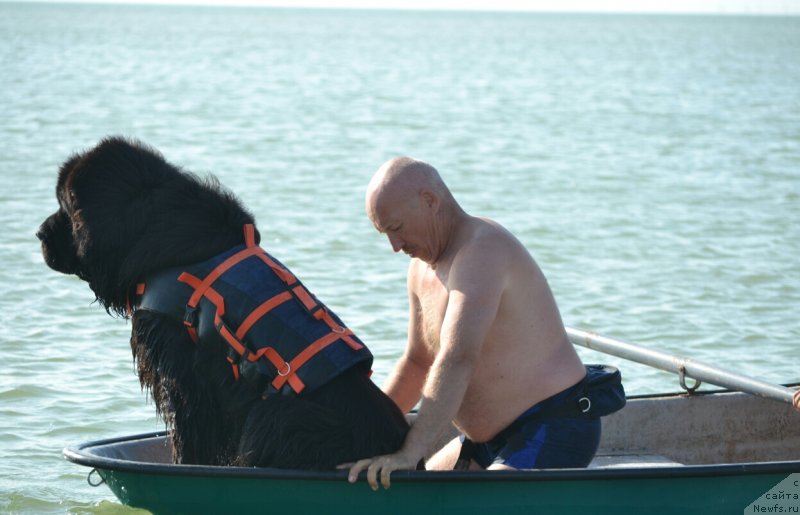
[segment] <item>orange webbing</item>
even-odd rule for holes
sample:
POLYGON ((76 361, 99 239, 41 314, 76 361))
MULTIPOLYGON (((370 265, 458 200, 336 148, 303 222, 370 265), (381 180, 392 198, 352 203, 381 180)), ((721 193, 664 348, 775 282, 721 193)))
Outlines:
POLYGON ((178 279, 178 280, 188 284, 196 289, 195 290, 187 303, 189 307, 196 308, 201 298, 205 295, 216 305, 220 316, 224 314, 224 300, 210 287, 216 280, 228 270, 248 257, 264 252, 262 248, 255 246, 255 230, 253 224, 244 224, 245 243, 247 248, 231 256, 218 265, 201 281, 196 277, 184 272, 178 279))
POLYGON ((293 390, 298 394, 304 391, 305 385, 299 377, 295 374, 290 374, 288 381, 293 390))
MULTIPOLYGON (((299 377, 292 373, 292 365, 284 360, 274 348, 270 347, 266 347, 260 349, 255 353, 248 357, 248 360, 255 361, 263 356, 267 358, 275 367, 278 374, 272 384, 276 385, 278 379, 282 379, 279 384, 283 386, 287 380, 295 392, 299 394, 306 386, 299 377)), ((276 389, 280 388, 276 386, 276 389)))
POLYGON ((199 340, 199 337, 195 328, 191 326, 185 321, 184 320, 184 324, 186 328, 188 333, 194 344, 197 344, 199 340))
MULTIPOLYGON (((187 302, 187 305, 192 308, 196 308, 200 297, 205 296, 216 306, 218 316, 224 315, 225 311, 224 300, 222 296, 212 288, 209 286, 204 287, 203 294, 199 295, 197 301, 193 304, 187 302)), ((178 278, 178 280, 195 288, 195 295, 206 282, 184 271, 178 278)))
POLYGON ((341 333, 346 329, 336 322, 325 309, 320 309, 314 314, 314 318, 324 321, 331 329, 332 331, 341 333))
MULTIPOLYGON (((304 286, 298 285, 291 290, 309 312, 313 311, 319 305, 304 286)), ((318 320, 324 321, 330 328, 333 333, 344 334, 347 329, 338 324, 323 307, 313 313, 313 317, 318 320)), ((348 336, 342 338, 348 345, 355 350, 360 350, 363 346, 348 336)))
POLYGON ((290 363, 290 371, 288 375, 276 377, 271 384, 277 389, 280 389, 288 380, 295 392, 299 394, 301 390, 297 389, 292 378, 296 376, 297 371, 316 354, 331 344, 340 339, 350 335, 353 332, 346 328, 343 333, 331 332, 320 338, 301 351, 290 363))
MULTIPOLYGON (((224 323, 219 317, 215 317, 215 323, 220 334, 234 350, 249 361, 254 362, 262 357, 266 357, 275 367, 279 377, 290 375, 291 369, 291 365, 283 359, 280 355, 274 348, 270 347, 261 348, 255 353, 249 351, 230 331, 224 323)), ((299 378, 291 378, 290 376, 289 381, 291 386, 298 394, 305 386, 299 378)), ((238 382, 239 374, 239 367, 233 359, 227 358, 233 368, 234 379, 238 382)))
POLYGON ((232 371, 234 378, 235 381, 238 381, 240 376, 238 364, 230 357, 225 358, 227 359, 227 360, 230 364, 232 368, 232 371))
MULTIPOLYGON (((131 303, 129 293, 126 297, 126 313, 128 318, 132 317, 133 313, 133 308, 131 303)), ((136 285, 135 294, 139 296, 143 295, 145 290, 145 283, 139 283, 136 285)))
POLYGON ((221 320, 218 315, 215 315, 215 324, 219 333, 232 348, 241 356, 248 356, 250 353, 248 349, 244 345, 244 344, 237 339, 226 325, 221 320))
POLYGON ((196 307, 201 298, 214 282, 223 274, 238 263, 251 256, 264 251, 258 247, 251 248, 247 248, 231 256, 221 263, 209 273, 195 289, 187 304, 191 307, 196 307))
POLYGON ((297 282, 296 278, 286 269, 279 265, 268 256, 264 250, 259 247, 255 247, 261 252, 256 255, 260 259, 271 268, 276 275, 288 285, 297 282))
POLYGON ((308 311, 312 311, 318 305, 311 296, 309 292, 301 284, 292 288, 292 291, 308 311))
MULTIPOLYGON (((221 316, 225 312, 224 301, 219 293, 212 288, 208 288, 205 294, 209 299, 217 307, 216 316, 221 316)), ((191 286, 197 288, 202 282, 200 279, 188 273, 184 272, 178 278, 178 280, 191 286)), ((188 320, 184 320, 183 323, 190 337, 195 344, 200 340, 196 330, 188 320)))
MULTIPOLYGON (((353 349, 358 350, 364 347, 352 337, 352 331, 339 325, 324 308, 320 306, 303 285, 297 284, 297 280, 292 274, 269 257, 266 252, 255 244, 255 227, 251 224, 245 224, 244 231, 246 248, 227 258, 202 279, 185 272, 180 275, 178 280, 191 286, 195 289, 187 304, 187 308, 196 308, 203 296, 207 298, 217 307, 214 320, 217 330, 226 342, 241 356, 253 362, 263 357, 269 360, 279 373, 271 384, 277 389, 281 389, 287 382, 298 395, 305 387, 305 383, 297 376, 297 371, 320 351, 340 339, 353 349), (313 342, 299 353, 290 362, 286 362, 273 347, 263 347, 252 353, 241 340, 258 320, 271 310, 289 300, 292 296, 296 297, 310 313, 319 307, 313 314, 314 319, 323 321, 331 328, 331 332, 313 342), (292 290, 279 293, 261 304, 248 315, 234 334, 221 319, 225 311, 224 298, 211 287, 214 282, 232 267, 251 256, 257 256, 292 290)), ((198 336, 190 321, 185 319, 184 323, 193 341, 197 344, 198 336)), ((228 358, 233 370, 235 380, 239 380, 239 368, 233 358, 228 358)))
POLYGON ((186 272, 184 272, 178 277, 178 281, 189 285, 195 288, 200 285, 202 281, 197 277, 193 275, 186 272))
POLYGON ((253 363, 262 357, 266 357, 275 367, 279 374, 287 375, 290 371, 290 367, 289 363, 285 361, 275 349, 270 347, 259 348, 256 353, 252 353, 246 358, 253 363))
POLYGON ((256 246, 255 239, 255 229, 253 224, 244 224, 244 231, 245 241, 246 247, 251 248, 256 246))
POLYGON ((314 313, 314 318, 325 322, 330 328, 333 333, 336 333, 342 336, 342 340, 350 347, 356 351, 364 347, 349 335, 354 334, 348 329, 338 324, 328 312, 325 308, 321 308, 314 313))
POLYGON ((237 338, 242 339, 257 321, 271 310, 289 300, 293 297, 289 291, 284 291, 272 297, 260 305, 249 314, 238 328, 235 334, 237 338))

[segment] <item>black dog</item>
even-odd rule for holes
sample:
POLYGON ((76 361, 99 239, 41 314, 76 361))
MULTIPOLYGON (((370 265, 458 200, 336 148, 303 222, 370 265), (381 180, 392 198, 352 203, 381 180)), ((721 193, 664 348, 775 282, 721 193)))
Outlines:
MULTIPOLYGON (((169 164, 158 152, 140 143, 120 138, 108 138, 91 150, 71 156, 61 167, 56 188, 59 209, 44 222, 38 232, 46 264, 56 271, 75 275, 87 282, 100 303, 111 315, 132 316, 131 346, 141 384, 151 392, 158 413, 170 429, 176 463, 255 466, 307 469, 330 469, 338 464, 397 450, 409 428, 400 410, 368 377, 371 357, 354 335, 334 343, 359 358, 315 389, 304 388, 297 370, 290 371, 292 360, 268 362, 255 341, 222 338, 230 322, 218 302, 216 309, 205 297, 199 308, 202 316, 215 315, 212 331, 199 322, 161 308, 165 298, 180 297, 183 283, 169 279, 170 273, 206 262, 240 247, 259 256, 268 255, 256 246, 260 234, 253 228, 254 220, 233 195, 222 188, 215 179, 202 180, 169 164), (160 284, 155 302, 146 300, 151 284, 160 284), (272 376, 263 372, 274 365, 272 376)), ((305 309, 309 325, 327 323, 338 334, 345 335, 342 323, 303 289, 285 304, 286 309, 305 309)), ((271 319, 282 330, 266 339, 298 338, 295 333, 271 319)), ((311 361, 302 366, 305 373, 313 367, 311 361)), ((287 291, 298 293, 296 287, 288 284, 287 291)), ((231 313, 231 296, 225 299, 231 313)), ((281 275, 281 264, 272 264, 281 275)))

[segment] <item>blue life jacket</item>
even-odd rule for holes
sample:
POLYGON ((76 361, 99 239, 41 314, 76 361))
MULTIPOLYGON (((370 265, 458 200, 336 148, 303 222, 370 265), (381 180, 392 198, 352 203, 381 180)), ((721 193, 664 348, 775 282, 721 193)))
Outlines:
POLYGON ((368 374, 374 357, 366 347, 340 319, 320 302, 280 263, 254 242, 254 227, 249 224, 244 227, 246 244, 235 247, 202 263, 165 270, 147 278, 146 283, 137 285, 137 301, 134 309, 157 312, 171 317, 183 323, 192 339, 198 345, 223 342, 229 346, 228 358, 235 379, 242 377, 260 388, 266 387, 265 394, 278 391, 288 394, 313 391, 354 365, 361 365, 368 374))

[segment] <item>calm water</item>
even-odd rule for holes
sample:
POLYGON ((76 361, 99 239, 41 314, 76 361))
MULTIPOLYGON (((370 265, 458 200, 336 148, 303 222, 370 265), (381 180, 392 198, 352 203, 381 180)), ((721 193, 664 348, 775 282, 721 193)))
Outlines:
MULTIPOLYGON (((363 214, 363 190, 373 171, 388 157, 407 153, 436 164, 466 209, 501 221, 521 238, 548 275, 566 323, 704 360, 775 382, 798 381, 800 324, 800 22, 799 18, 583 16, 24 5, 0 4, 0 361, 0 513, 127 513, 105 487, 93 489, 85 481, 87 470, 63 461, 60 448, 80 441, 162 429, 134 376, 126 322, 108 317, 82 282, 46 269, 33 235, 39 223, 56 207, 53 193, 57 166, 73 151, 88 147, 107 134, 133 135, 159 148, 169 159, 197 173, 213 172, 253 210, 265 237, 263 242, 369 343, 377 357, 375 378, 380 384, 402 349, 405 332, 405 256, 394 255, 363 214)), ((582 352, 587 361, 603 360, 622 367, 630 393, 674 391, 678 382, 668 374, 582 352)))

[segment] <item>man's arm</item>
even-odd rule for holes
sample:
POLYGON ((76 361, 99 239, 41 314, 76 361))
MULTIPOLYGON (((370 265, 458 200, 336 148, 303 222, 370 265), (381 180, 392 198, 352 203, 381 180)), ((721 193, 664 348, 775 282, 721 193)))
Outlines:
POLYGON ((396 364, 392 373, 384 385, 383 390, 398 406, 404 414, 409 412, 420 399, 427 374, 432 362, 424 346, 422 335, 419 299, 413 291, 412 285, 415 277, 410 267, 408 277, 409 317, 407 345, 403 355, 396 364))
POLYGON ((493 252, 490 244, 484 243, 473 249, 464 249, 463 258, 456 258, 450 271, 448 303, 440 335, 440 349, 434 361, 424 387, 422 401, 417 418, 402 447, 397 453, 359 461, 350 469, 349 480, 354 482, 360 470, 368 467, 368 480, 373 489, 377 489, 377 473, 381 473, 381 482, 386 489, 390 484, 390 474, 393 470, 414 468, 418 462, 431 448, 456 415, 462 402, 483 343, 497 313, 504 288, 504 258, 501 253, 493 252))

